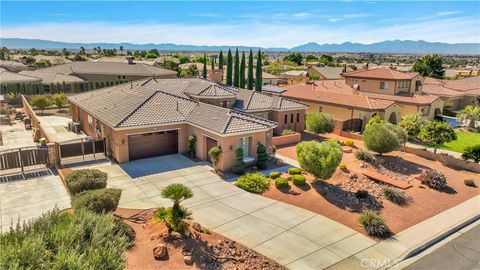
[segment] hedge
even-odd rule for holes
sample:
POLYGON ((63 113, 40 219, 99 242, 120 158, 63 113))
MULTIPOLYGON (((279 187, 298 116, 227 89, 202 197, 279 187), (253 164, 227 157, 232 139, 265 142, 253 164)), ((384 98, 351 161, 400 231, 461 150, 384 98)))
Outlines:
POLYGON ((292 167, 288 169, 288 174, 293 175, 298 175, 302 173, 300 172, 302 172, 300 168, 292 167))
POLYGON ((95 169, 82 169, 80 170, 76 170, 66 176, 65 180, 67 187, 72 195, 88 190, 101 189, 106 187, 107 183, 107 174, 99 170, 95 169))
POLYGON ((275 179, 275 184, 276 188, 287 188, 289 186, 288 181, 288 179, 283 178, 279 177, 275 179))
POLYGON ((112 212, 116 210, 122 191, 119 189, 100 189, 96 190, 89 190, 76 194, 72 199, 72 207, 75 209, 79 209, 84 208, 88 210, 92 211, 96 213, 103 213, 112 212))
POLYGON ((298 186, 302 186, 306 184, 306 180, 305 176, 298 174, 296 175, 292 175, 292 181, 294 185, 298 186))

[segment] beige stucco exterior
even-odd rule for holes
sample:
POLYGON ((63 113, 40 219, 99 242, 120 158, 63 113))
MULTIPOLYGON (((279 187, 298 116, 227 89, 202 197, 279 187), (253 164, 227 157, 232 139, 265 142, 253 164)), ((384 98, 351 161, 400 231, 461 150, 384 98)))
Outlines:
POLYGON ((270 113, 270 120, 278 123, 278 126, 274 130, 274 135, 280 135, 283 130, 287 129, 292 130, 298 132, 303 132, 305 128, 305 108, 300 110, 278 111, 274 111, 270 113))

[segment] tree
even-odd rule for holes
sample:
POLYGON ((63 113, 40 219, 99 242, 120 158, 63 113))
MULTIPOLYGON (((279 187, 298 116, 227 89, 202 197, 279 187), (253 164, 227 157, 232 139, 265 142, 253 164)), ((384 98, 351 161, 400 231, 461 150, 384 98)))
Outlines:
POLYGON ((319 59, 319 62, 324 63, 322 64, 328 65, 333 62, 333 57, 329 55, 323 54, 322 54, 319 59))
POLYGON ((434 147, 434 153, 436 153, 439 146, 443 145, 444 143, 452 141, 457 139, 456 133, 453 129, 448 123, 439 121, 429 121, 424 124, 419 134, 419 138, 425 143, 430 146, 434 147))
POLYGON ((400 144, 400 140, 396 132, 392 128, 383 123, 380 124, 374 124, 367 127, 366 128, 363 135, 364 144, 368 150, 375 152, 380 155, 393 151, 399 148, 400 144))
POLYGON ((412 71, 420 73, 423 77, 443 78, 444 76, 445 71, 443 67, 443 62, 442 58, 438 55, 434 54, 435 55, 426 55, 419 59, 417 59, 412 68, 412 71))
POLYGON ((173 206, 168 208, 159 208, 155 213, 155 218, 159 220, 163 220, 169 229, 169 234, 172 230, 181 233, 185 232, 188 226, 183 220, 191 218, 191 212, 179 204, 184 200, 191 198, 193 195, 191 189, 182 184, 170 184, 162 190, 161 196, 164 198, 169 199, 173 201, 173 206))
POLYGON ((372 125, 379 124, 384 124, 385 122, 384 120, 380 118, 381 117, 375 114, 374 116, 370 118, 370 119, 367 123, 365 127, 365 129, 372 125))
POLYGON ((30 104, 34 107, 41 110, 42 114, 44 110, 44 109, 50 106, 51 105, 51 101, 44 95, 37 95, 33 97, 32 97, 30 101, 30 104))
POLYGON ((181 69, 180 72, 179 76, 182 77, 197 77, 199 74, 198 68, 197 68, 196 64, 192 64, 188 66, 189 67, 185 69, 181 69))
POLYGON ((400 144, 404 144, 407 142, 409 137, 407 131, 403 128, 400 126, 390 123, 384 123, 385 126, 393 132, 394 132, 398 139, 400 144))
POLYGON ((76 54, 73 60, 76 61, 86 61, 86 58, 79 54, 76 54))
POLYGON ((119 48, 121 54, 123 54, 124 48, 121 44, 119 48))
POLYGON ((219 69, 223 69, 224 61, 223 52, 221 49, 219 56, 219 64, 218 62, 219 69))
POLYGON ((80 48, 80 55, 85 55, 86 53, 86 51, 84 47, 82 45, 80 48))
POLYGON ((343 152, 339 144, 335 142, 325 141, 320 143, 316 141, 303 141, 296 145, 296 149, 297 159, 301 168, 310 173, 316 178, 326 180, 332 176, 342 159, 343 152))
POLYGON ((261 91, 262 89, 263 82, 262 79, 262 55, 260 50, 258 51, 256 67, 255 86, 255 90, 257 91, 261 91))
POLYGON ((334 129, 334 121, 332 116, 328 114, 318 112, 315 112, 307 114, 306 119, 306 129, 310 132, 317 133, 315 134, 332 132, 334 129))
POLYGON ((158 54, 157 54, 153 52, 151 52, 147 53, 144 57, 146 59, 153 59, 158 58, 158 54))
POLYGON ((211 59, 211 70, 215 70, 215 59, 213 56, 211 59))
POLYGON ((232 85, 232 54, 230 49, 228 50, 227 59, 227 63, 226 80, 226 84, 228 85, 232 85))
POLYGON ((203 70, 202 75, 205 80, 207 77, 207 58, 205 53, 204 52, 203 66, 203 70))
POLYGON ((235 53, 234 64, 233 82, 233 84, 234 87, 239 87, 240 72, 239 67, 240 63, 239 57, 238 48, 237 48, 235 53))
POLYGON ((458 120, 461 121, 469 121, 468 127, 473 129, 474 127, 475 129, 475 123, 476 121, 480 121, 480 106, 476 106, 468 105, 463 110, 458 113, 458 120))
POLYGON ((306 62, 313 62, 318 61, 317 57, 314 55, 309 54, 309 55, 306 56, 306 62))
POLYGON ((416 138, 420 132, 421 129, 425 121, 418 115, 414 114, 409 114, 411 115, 404 116, 398 124, 401 127, 407 131, 409 139, 410 138, 416 138))
POLYGON ((283 59, 284 61, 288 61, 293 63, 299 66, 302 65, 303 57, 300 53, 291 53, 293 54, 286 55, 283 59))
POLYGON ((480 144, 476 144, 478 145, 469 146, 464 149, 462 156, 462 158, 466 160, 470 159, 475 160, 473 161, 477 163, 480 162, 480 144))
POLYGON ((267 151, 265 145, 261 144, 259 144, 257 148, 257 160, 256 164, 258 169, 262 170, 267 168, 267 164, 268 156, 267 151))
POLYGON ((242 148, 237 148, 235 152, 236 159, 234 164, 232 168, 232 172, 237 175, 242 175, 245 171, 245 164, 243 160, 244 155, 243 150, 242 148))
POLYGON ((242 56, 239 69, 239 88, 245 89, 245 82, 246 84, 245 77, 245 54, 246 53, 242 52, 242 56))
POLYGON ((65 93, 61 92, 60 93, 54 94, 52 97, 52 102, 57 106, 58 110, 58 111, 62 111, 61 110, 67 102, 67 97, 65 93))
POLYGON ((215 172, 218 172, 218 168, 217 168, 219 160, 220 160, 220 156, 222 152, 221 148, 217 146, 213 147, 208 151, 208 154, 210 158, 212 161, 215 172))
POLYGON ((189 135, 187 141, 188 139, 188 147, 191 159, 192 158, 194 158, 196 153, 196 137, 192 135, 189 135))
POLYGON ((248 73, 247 80, 247 89, 252 90, 253 90, 254 79, 253 78, 253 56, 252 49, 250 49, 248 63, 248 70, 247 75, 248 73))

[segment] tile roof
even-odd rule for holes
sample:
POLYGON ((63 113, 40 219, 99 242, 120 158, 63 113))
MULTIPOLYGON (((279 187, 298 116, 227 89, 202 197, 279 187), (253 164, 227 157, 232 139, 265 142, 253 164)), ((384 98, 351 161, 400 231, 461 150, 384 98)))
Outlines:
POLYGON ((283 75, 298 76, 305 76, 307 75, 307 71, 299 70, 292 70, 282 73, 283 75))
POLYGON ((7 71, 3 69, 1 70, 0 71, 0 83, 37 83, 42 81, 40 78, 24 75, 12 72, 7 71))
POLYGON ((159 80, 147 79, 134 82, 130 85, 124 84, 70 96, 69 99, 72 103, 76 104, 106 124, 115 128, 135 127, 157 125, 171 123, 190 123, 220 134, 229 134, 239 132, 247 132, 274 128, 277 123, 233 110, 194 101, 184 96, 184 91, 190 87, 192 83, 202 81, 198 79, 163 79, 159 80))
MULTIPOLYGON (((310 68, 312 68, 314 69, 321 74, 327 79, 340 79, 342 78, 341 74, 343 73, 344 67, 320 67, 314 66, 310 68)), ((349 71, 352 69, 348 68, 347 67, 347 71, 349 71)))
POLYGON ((241 110, 245 111, 278 110, 299 109, 303 109, 308 107, 306 105, 280 96, 276 96, 264 94, 257 91, 244 89, 237 89, 237 100, 235 104, 235 108, 241 110))
POLYGON ((342 74, 343 77, 369 78, 383 79, 396 80, 401 80, 412 79, 419 74, 415 72, 403 72, 395 70, 388 68, 373 68, 375 69, 362 70, 358 70, 347 72, 342 74))
POLYGON ((57 72, 42 72, 41 70, 31 71, 26 70, 24 71, 19 72, 19 74, 40 78, 43 84, 47 84, 54 83, 56 84, 65 82, 66 83, 72 83, 76 82, 79 83, 84 82, 84 80, 74 75, 70 75, 57 72))
POLYGON ((429 94, 440 96, 449 97, 461 97, 467 95, 476 96, 480 96, 480 82, 474 82, 476 81, 462 79, 458 80, 445 80, 430 78, 426 77, 424 81, 423 91, 429 94))

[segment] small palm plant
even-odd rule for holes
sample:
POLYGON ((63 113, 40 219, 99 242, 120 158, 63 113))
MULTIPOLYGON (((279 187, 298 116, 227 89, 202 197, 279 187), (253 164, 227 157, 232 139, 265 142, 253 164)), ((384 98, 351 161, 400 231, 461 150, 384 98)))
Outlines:
POLYGON ((463 110, 458 113, 458 119, 461 121, 469 121, 469 123, 468 127, 471 128, 475 128, 475 123, 476 121, 480 121, 480 106, 476 106, 468 105, 463 110))
POLYGON ((182 184, 171 184, 164 188, 161 194, 163 198, 169 199, 173 201, 173 206, 166 208, 162 207, 158 209, 155 213, 155 219, 164 221, 169 230, 169 234, 173 231, 183 233, 187 230, 188 226, 183 220, 190 219, 191 213, 188 209, 180 205, 182 201, 187 199, 193 197, 191 189, 182 184))

